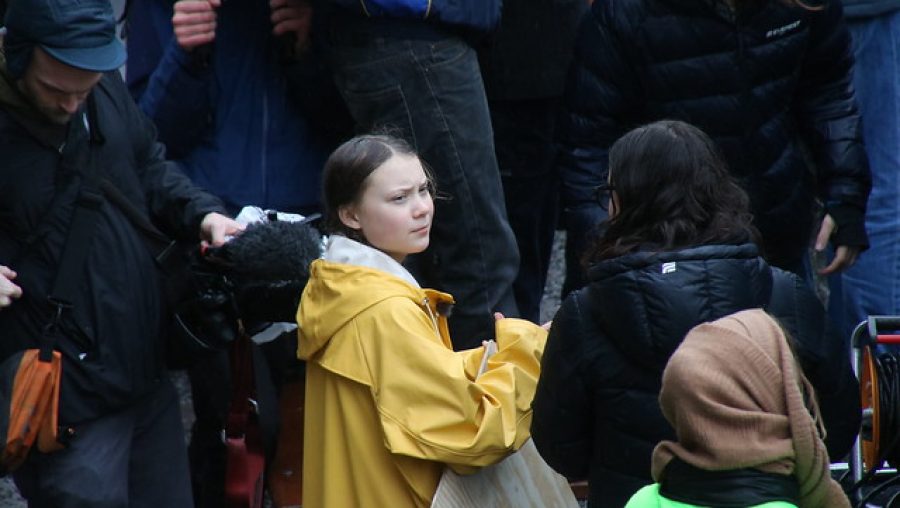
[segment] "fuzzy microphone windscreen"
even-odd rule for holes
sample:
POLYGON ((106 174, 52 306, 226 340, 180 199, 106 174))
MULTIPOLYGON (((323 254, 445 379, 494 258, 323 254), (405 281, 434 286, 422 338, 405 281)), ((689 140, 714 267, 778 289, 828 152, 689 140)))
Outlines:
POLYGON ((282 221, 249 224, 245 231, 220 247, 214 252, 214 257, 227 265, 232 274, 242 279, 255 282, 286 280, 307 280, 309 273, 309 264, 321 255, 321 239, 318 231, 307 223, 301 223, 282 221))

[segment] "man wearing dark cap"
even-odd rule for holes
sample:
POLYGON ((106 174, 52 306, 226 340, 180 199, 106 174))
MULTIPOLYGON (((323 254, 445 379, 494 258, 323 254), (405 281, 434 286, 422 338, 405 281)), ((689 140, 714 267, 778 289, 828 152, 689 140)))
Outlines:
POLYGON ((186 240, 200 238, 217 245, 241 227, 225 216, 219 200, 195 187, 175 166, 165 161, 152 124, 136 108, 116 69, 125 62, 124 46, 116 39, 113 13, 108 0, 10 0, 5 18, 6 33, 0 67, 0 252, 0 324, 0 361, 21 350, 36 347, 49 324, 59 330, 54 343, 63 360, 59 416, 60 427, 71 431, 63 449, 45 454, 33 448, 24 464, 13 473, 17 485, 31 506, 76 507, 162 506, 179 507, 192 505, 184 442, 177 397, 164 369, 162 340, 165 311, 162 284, 149 245, 137 223, 149 220, 166 234, 186 240), (131 205, 132 215, 113 196, 124 196, 131 205), (72 252, 80 250, 87 252, 74 263, 72 252))

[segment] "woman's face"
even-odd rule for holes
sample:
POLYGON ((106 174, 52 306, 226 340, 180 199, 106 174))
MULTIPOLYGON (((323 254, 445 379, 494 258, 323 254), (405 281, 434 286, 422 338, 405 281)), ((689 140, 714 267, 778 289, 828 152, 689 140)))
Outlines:
POLYGON ((338 214, 345 225, 360 232, 369 244, 400 262, 409 254, 423 252, 428 246, 434 208, 428 179, 418 157, 395 154, 367 177, 365 190, 357 203, 341 207, 338 214))

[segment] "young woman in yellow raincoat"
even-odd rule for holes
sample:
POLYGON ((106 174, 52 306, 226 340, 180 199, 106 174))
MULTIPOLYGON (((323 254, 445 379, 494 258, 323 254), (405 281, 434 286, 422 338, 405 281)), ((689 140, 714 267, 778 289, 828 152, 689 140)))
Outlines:
POLYGON ((401 263, 406 256, 426 250, 433 216, 432 183, 416 154, 405 142, 386 136, 360 136, 345 143, 328 158, 323 177, 326 228, 331 233, 323 259, 313 262, 297 315, 300 330, 298 356, 307 362, 303 474, 304 507, 428 507, 446 465, 461 473, 500 461, 530 438, 531 406, 547 332, 531 322, 501 318, 495 323, 498 352, 489 358, 486 371, 477 375, 486 348, 453 352, 445 318, 453 302, 451 295, 421 288, 401 263))

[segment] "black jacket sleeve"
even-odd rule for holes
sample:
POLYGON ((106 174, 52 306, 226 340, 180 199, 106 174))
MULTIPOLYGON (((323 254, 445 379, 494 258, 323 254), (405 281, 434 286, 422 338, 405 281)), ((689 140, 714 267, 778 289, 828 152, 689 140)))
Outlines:
POLYGON ((226 214, 224 206, 219 199, 195 186, 176 164, 165 159, 165 150, 162 144, 158 142, 156 129, 151 121, 138 108, 131 99, 126 87, 117 73, 109 73, 104 79, 106 87, 118 103, 124 117, 122 125, 129 130, 140 186, 144 194, 151 220, 161 229, 169 235, 184 240, 197 240, 199 233, 199 226, 204 216, 212 212, 226 214))
POLYGON ((208 45, 188 53, 179 46, 172 30, 171 20, 173 11, 172 2, 157 0, 135 0, 129 8, 127 81, 129 89, 140 109, 152 119, 158 131, 159 140, 165 144, 170 158, 177 159, 187 156, 210 132, 213 112, 212 91, 215 87, 214 74, 211 61, 212 45, 208 45))
POLYGON ((810 288, 796 275, 773 268, 773 295, 768 311, 779 320, 793 340, 797 355, 805 374, 815 389, 827 433, 825 443, 832 461, 841 460, 849 451, 859 431, 861 412, 859 384, 853 372, 849 352, 849 342, 836 333, 830 323, 820 302, 810 288))
POLYGON ((532 438, 540 454, 551 467, 561 474, 572 479, 583 479, 588 475, 592 450, 592 406, 582 369, 584 358, 578 337, 584 335, 578 331, 584 319, 583 309, 578 300, 579 293, 575 293, 567 298, 554 318, 542 360, 541 375, 533 402, 532 438))
POLYGON ((853 59, 850 36, 844 20, 840 2, 827 2, 825 9, 810 14, 810 45, 801 69, 796 99, 798 123, 806 138, 815 161, 819 190, 827 211, 837 223, 837 229, 832 238, 836 245, 868 247, 864 221, 867 200, 871 187, 871 175, 863 144, 861 123, 852 82, 853 59))

